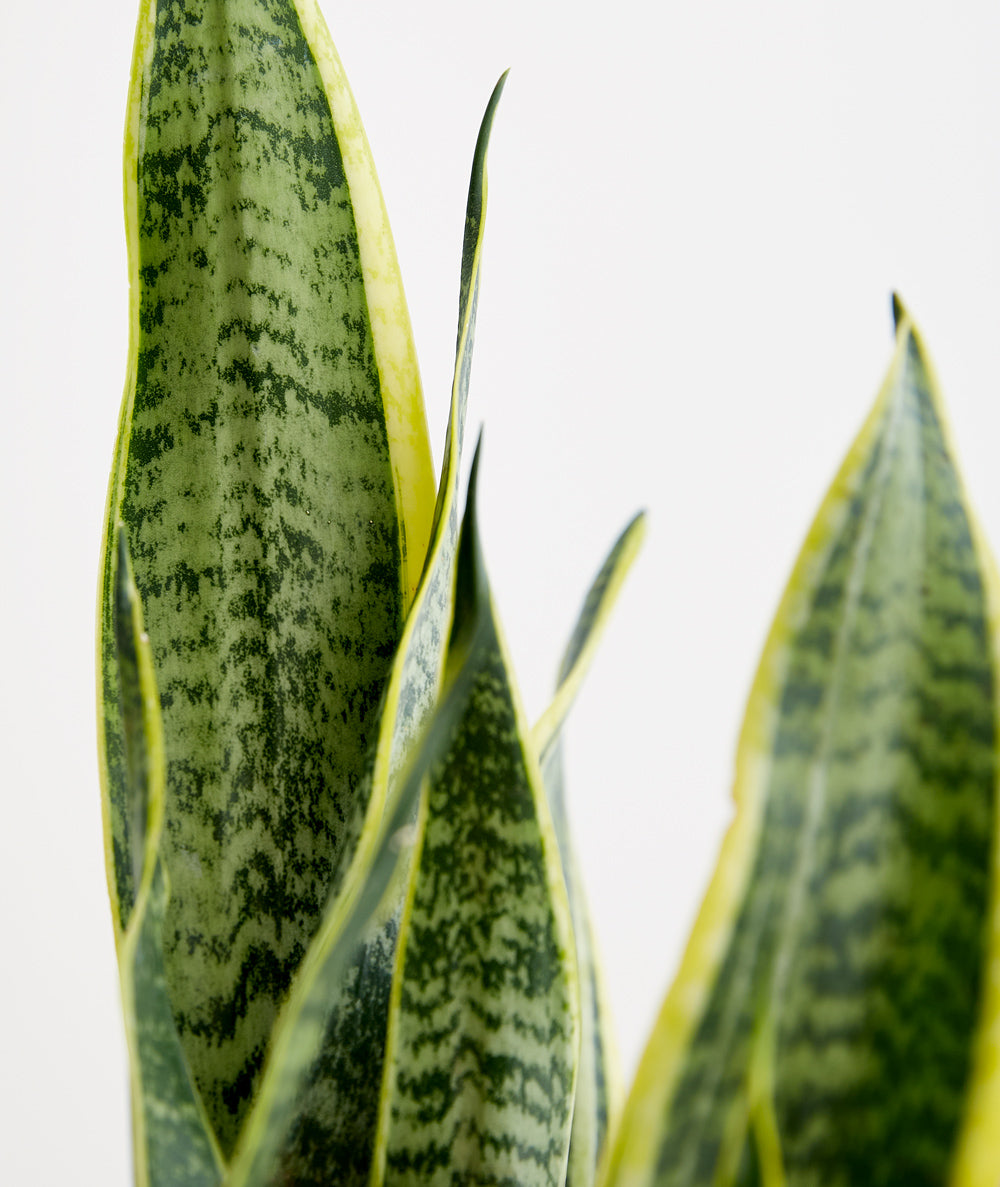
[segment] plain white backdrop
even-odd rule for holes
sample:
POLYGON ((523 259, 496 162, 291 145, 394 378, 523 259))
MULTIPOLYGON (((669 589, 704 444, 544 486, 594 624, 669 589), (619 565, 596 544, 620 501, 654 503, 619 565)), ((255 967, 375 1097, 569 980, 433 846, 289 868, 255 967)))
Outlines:
MULTIPOLYGON (((923 329, 942 380, 968 488, 989 536, 1000 547, 1000 5, 873 0, 564 3, 518 0, 492 5, 325 0, 324 9, 363 114, 386 196, 410 303, 437 460, 444 431, 454 345, 459 258, 468 173, 480 115, 498 74, 512 67, 491 148, 484 282, 469 416, 487 425, 482 475, 486 556, 531 716, 543 709, 561 648, 587 584, 615 534, 639 505, 650 510, 650 535, 571 724, 568 752, 569 797, 628 1074, 677 961, 727 821, 734 741, 761 644, 806 526, 876 391, 891 351, 889 293, 897 287, 923 329)), ((102 855, 93 706, 94 610, 102 513, 126 358, 126 274, 121 212, 120 149, 135 10, 133 0, 8 5, 0 53, 3 147, 0 310, 3 660, 0 664, 3 806, 0 852, 1 1179, 22 1185, 129 1183, 126 1072, 102 855)))

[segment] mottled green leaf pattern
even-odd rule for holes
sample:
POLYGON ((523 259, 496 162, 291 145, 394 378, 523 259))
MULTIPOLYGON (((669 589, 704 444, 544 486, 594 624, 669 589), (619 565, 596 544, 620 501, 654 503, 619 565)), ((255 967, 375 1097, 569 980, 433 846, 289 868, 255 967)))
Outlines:
POLYGON ((478 451, 460 533, 458 488, 479 288, 489 135, 504 79, 492 94, 476 148, 464 231, 455 373, 443 469, 435 502, 416 362, 391 236, 360 118, 315 0, 151 0, 141 6, 126 131, 126 216, 130 256, 130 352, 102 555, 101 720, 106 850, 132 1080, 137 1187, 234 1187, 501 1184, 512 1187, 995 1187, 1000 1178, 1000 896, 997 892, 1000 587, 967 507, 922 341, 897 301, 897 348, 883 391, 811 529, 765 650, 738 748, 735 820, 621 1124, 600 971, 566 814, 560 734, 643 531, 640 516, 621 534, 589 592, 563 659, 553 704, 529 735, 490 596, 474 521, 478 451))
POLYGON ((738 815, 683 964, 640 1071, 609 1180, 614 1186, 754 1183, 833 1187, 947 1183, 965 1112, 984 986, 997 790, 996 642, 991 629, 990 564, 980 549, 954 461, 927 357, 908 317, 898 308, 897 349, 882 393, 811 531, 766 649, 741 741, 737 782, 738 815))
MULTIPOLYGON (((276 1173, 294 1176, 307 1164, 313 1173, 345 1185, 367 1183, 375 1132, 384 1053, 388 998, 395 957, 396 911, 372 923, 343 983, 342 928, 346 926, 345 898, 331 900, 326 919, 309 953, 303 975, 277 1031, 275 1056, 267 1069, 257 1104, 234 1162, 233 1187, 264 1187, 276 1173), (325 1146, 317 1138, 327 1133, 325 1146)), ((470 184, 459 310, 459 335, 446 450, 436 518, 427 564, 390 674, 367 795, 361 796, 351 824, 358 841, 349 880, 362 878, 382 830, 384 811, 392 812, 407 765, 434 709, 444 672, 449 629, 455 610, 454 593, 458 516, 458 483, 474 334, 485 214, 486 148, 504 80, 494 90, 481 126, 470 184)))
POLYGON ((123 533, 117 535, 114 640, 122 693, 120 705, 126 748, 131 830, 137 899, 120 943, 121 984, 133 1083, 135 1168, 138 1187, 216 1187, 222 1174, 215 1144, 190 1077, 172 1015, 163 966, 162 935, 166 895, 163 872, 157 857, 163 818, 164 762, 160 713, 148 638, 144 632, 140 601, 132 580, 123 533))
POLYGON ((133 1069, 133 1097, 136 1179, 138 1187, 215 1187, 222 1182, 222 1162, 191 1077, 176 1027, 169 999, 162 950, 163 928, 167 894, 161 865, 157 861, 146 896, 140 896, 135 919, 123 943, 123 996, 133 1069))
POLYGON ((332 1182, 343 1185, 368 1183, 382 1074, 386 1024, 398 926, 395 913, 385 922, 378 914, 359 936, 338 929, 336 942, 325 945, 326 959, 313 978, 312 961, 304 965, 301 984, 292 1002, 296 1022, 285 1034, 279 1029, 275 1053, 280 1065, 265 1073, 259 1119, 253 1113, 234 1161, 231 1182, 238 1185, 278 1182, 332 1182), (354 943, 354 950, 345 954, 344 946, 354 943))
MULTIPOLYGON (((164 954, 170 995, 185 1050, 223 1148, 232 1148, 256 1083, 274 1019, 321 915, 335 871, 346 860, 345 835, 375 736, 378 708, 402 624, 404 599, 399 530, 383 403, 350 192, 324 86, 292 0, 159 0, 141 17, 134 82, 133 263, 136 291, 132 386, 127 396, 108 518, 124 522, 154 646, 168 745, 167 820, 162 857, 169 882, 164 954)), ((123 751, 113 665, 105 642, 106 764, 119 920, 125 921, 135 891, 126 862, 129 822, 121 797, 123 751)))
POLYGON ((579 1044, 579 998, 568 904, 550 813, 495 620, 492 616, 475 659, 474 682, 445 758, 432 770, 419 824, 419 838, 401 930, 374 1183, 562 1184, 565 1175, 579 1044))
POLYGON ((276 1032, 274 1048, 260 1092, 232 1166, 226 1187, 242 1187, 305 1179, 343 1183, 369 1181, 372 1135, 366 1132, 377 1100, 370 1092, 372 1074, 381 1079, 386 1016, 381 1004, 389 989, 395 955, 401 880, 408 869, 416 836, 412 822, 425 772, 444 755, 470 694, 483 635, 490 623, 473 520, 466 514, 448 598, 452 612, 442 686, 433 714, 410 752, 388 815, 374 836, 370 860, 355 863, 298 975, 295 993, 276 1032), (324 1125, 331 1125, 329 1137, 306 1152, 308 1132, 318 1135, 324 1125), (359 1078, 351 1078, 364 1048, 374 1055, 359 1078), (362 1139, 357 1149, 347 1148, 350 1133, 362 1139), (350 1034, 350 1022, 360 1033, 350 1034))

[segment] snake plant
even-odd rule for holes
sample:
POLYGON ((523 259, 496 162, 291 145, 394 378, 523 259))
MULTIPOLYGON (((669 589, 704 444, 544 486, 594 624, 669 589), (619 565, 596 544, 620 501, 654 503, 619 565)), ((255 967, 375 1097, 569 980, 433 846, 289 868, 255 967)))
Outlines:
POLYGON ((560 755, 563 725, 645 528, 637 515, 601 565, 567 645, 549 710, 527 724, 487 579, 476 519, 477 448, 463 511, 459 492, 485 218, 487 144, 504 80, 493 91, 475 150, 464 231, 454 383, 440 478, 435 486, 414 347, 387 217, 359 115, 315 0, 146 0, 139 15, 126 130, 125 200, 131 289, 129 366, 110 487, 102 557, 99 702, 106 856, 131 1070, 135 1179, 143 1187, 276 1187, 280 1184, 796 1185, 933 1184, 994 1187, 1000 1178, 1000 909, 997 904, 997 581, 959 480, 935 379, 919 331, 897 301, 896 348, 885 384, 805 543, 764 652, 737 754, 736 813, 690 942, 624 1109, 595 945, 567 822, 560 755))

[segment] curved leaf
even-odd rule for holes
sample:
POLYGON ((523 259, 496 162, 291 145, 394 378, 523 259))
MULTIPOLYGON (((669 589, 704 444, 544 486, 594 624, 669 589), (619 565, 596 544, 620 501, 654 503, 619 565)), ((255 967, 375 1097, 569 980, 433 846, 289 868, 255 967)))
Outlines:
POLYGON ((232 1187, 263 1187, 276 1175, 309 1175, 348 1184, 368 1182, 382 1074, 389 991, 395 957, 397 920, 395 903, 371 924, 361 948, 352 948, 352 964, 344 966, 344 935, 353 895, 377 852, 386 814, 393 818, 407 760, 434 712, 444 672, 449 626, 455 613, 454 589, 458 522, 458 485, 478 295, 486 190, 486 148, 503 85, 503 78, 494 90, 481 126, 470 184, 459 309, 459 333, 449 426, 433 536, 425 570, 389 676, 377 744, 368 776, 370 785, 351 821, 351 833, 358 837, 353 864, 331 902, 275 1034, 274 1050, 262 1080, 259 1095, 233 1163, 232 1187))
POLYGON ((361 268, 379 378, 400 528, 400 548, 406 610, 412 603, 425 562, 431 535, 434 501, 434 480, 429 440, 416 356, 405 295, 388 218, 367 139, 344 69, 316 0, 294 0, 303 33, 314 56, 330 106, 337 141, 352 200, 361 268))
MULTIPOLYGON (((579 1000, 569 908, 554 829, 499 630, 492 612, 474 661, 476 678, 444 759, 432 769, 421 812, 391 996, 389 1039, 373 1184, 482 1182, 556 1185, 565 1181, 580 1037, 579 1000)), ((475 530, 475 469, 466 520, 475 530)), ((482 597, 490 599, 483 575, 482 597)))
POLYGON ((645 536, 646 522, 645 513, 636 514, 619 536, 589 588, 559 666, 556 692, 552 702, 533 729, 533 741, 536 751, 543 760, 549 747, 556 743, 569 711, 590 666, 611 612, 627 575, 638 554, 645 536))
POLYGON ((643 1060, 606 1181, 620 1187, 642 1184, 885 1184, 996 1183, 998 1168, 995 1115, 989 1173, 967 1174, 954 1159, 968 1141, 969 1100, 997 1103, 997 1081, 980 1036, 996 1029, 996 948, 997 639, 994 569, 978 539, 945 430, 937 387, 919 335, 898 303, 896 349, 882 392, 813 524, 772 629, 751 696, 737 757, 736 815, 681 966, 643 1060), (993 972, 986 947, 992 925, 993 972))
POLYGON ((136 1187, 214 1187, 221 1182, 221 1159, 190 1074, 174 1022, 166 984, 162 949, 166 886, 158 851, 163 825, 164 764, 162 727, 149 640, 144 631, 140 601, 130 571, 124 533, 117 536, 114 632, 116 662, 120 676, 121 710, 125 743, 132 867, 138 894, 125 931, 119 937, 120 975, 132 1081, 133 1135, 136 1187))
POLYGON ((557 691, 552 704, 533 729, 532 742, 539 761, 560 851, 572 917, 581 1000, 581 1049, 566 1187, 585 1187, 593 1183, 609 1131, 614 1129, 621 1104, 620 1078, 611 1022, 584 887, 572 843, 564 795, 561 734, 569 709, 583 680, 624 579, 639 550, 645 533, 645 516, 637 515, 620 535, 588 591, 560 665, 557 691))
MULTIPOLYGON (((360 126, 325 34, 314 48, 320 25, 313 6, 285 0, 152 0, 140 12, 126 142, 126 204, 132 286, 130 366, 108 508, 108 524, 123 520, 154 646, 167 741, 166 827, 161 855, 169 883, 164 952, 169 993, 185 1051, 223 1149, 231 1149, 251 1098, 275 1015, 320 918, 334 875, 349 858, 345 826, 360 790, 392 654, 399 640, 414 568, 419 571, 433 499, 422 407, 392 247, 360 126), (409 485, 405 497, 394 484, 401 474, 409 485)), ((114 569, 106 546, 104 565, 104 756, 115 912, 121 927, 134 900, 122 772, 123 746, 109 628, 114 569)))

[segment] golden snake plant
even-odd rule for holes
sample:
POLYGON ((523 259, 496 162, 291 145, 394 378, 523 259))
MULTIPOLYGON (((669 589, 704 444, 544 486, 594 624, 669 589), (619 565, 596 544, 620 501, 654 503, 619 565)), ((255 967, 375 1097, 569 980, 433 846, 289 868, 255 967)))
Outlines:
POLYGON ((131 290, 129 365, 110 486, 102 559, 99 702, 106 854, 131 1070, 135 1180, 142 1187, 275 1187, 296 1184, 492 1184, 525 1187, 876 1187, 900 1184, 996 1187, 1000 1179, 1000 910, 997 891, 998 585, 960 482, 934 376, 919 331, 897 300, 895 349, 883 388, 811 528, 764 650, 738 749, 734 817, 696 925, 626 1104, 619 1100, 609 1017, 565 815, 560 732, 644 529, 641 515, 629 523, 598 572, 567 645, 550 707, 532 728, 525 719, 483 563, 476 521, 477 454, 462 512, 459 483, 483 240, 487 144, 503 81, 490 99, 473 160, 461 262, 455 375, 440 478, 435 486, 414 347, 387 217, 359 115, 315 0, 142 0, 126 127, 125 201, 131 290))

